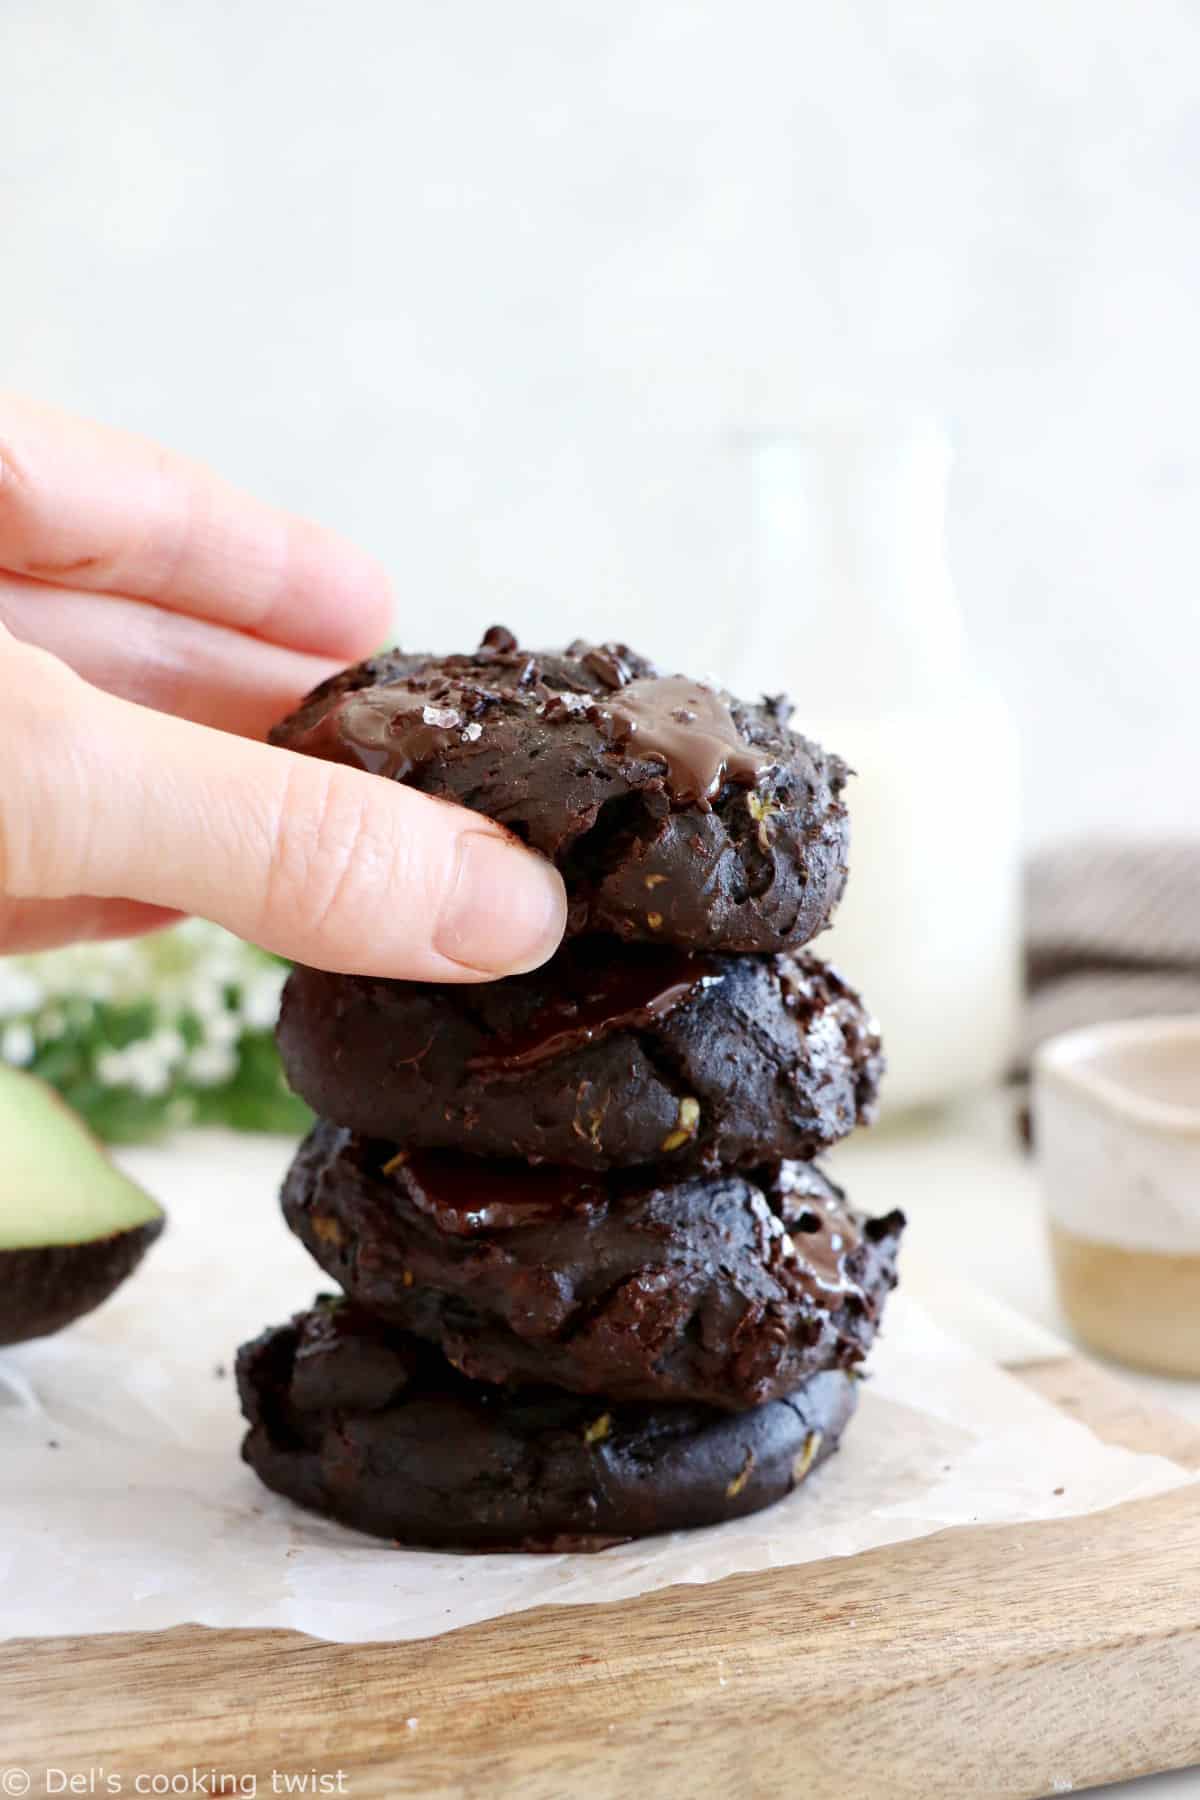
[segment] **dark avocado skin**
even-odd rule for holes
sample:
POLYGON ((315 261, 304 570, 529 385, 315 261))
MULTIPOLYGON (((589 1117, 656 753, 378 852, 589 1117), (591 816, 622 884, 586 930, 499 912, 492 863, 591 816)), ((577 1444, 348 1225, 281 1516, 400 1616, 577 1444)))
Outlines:
POLYGON ((164 1219, 159 1217, 127 1230, 81 1243, 0 1251, 0 1347, 53 1334, 98 1307, 135 1271, 149 1247, 162 1233, 164 1219))

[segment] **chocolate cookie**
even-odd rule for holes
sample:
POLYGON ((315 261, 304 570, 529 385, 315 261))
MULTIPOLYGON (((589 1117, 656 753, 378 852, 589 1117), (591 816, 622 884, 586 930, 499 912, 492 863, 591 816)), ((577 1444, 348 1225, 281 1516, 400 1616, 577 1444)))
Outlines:
POLYGON ((755 1512, 783 1498, 833 1451, 855 1404, 855 1382, 844 1372, 821 1373, 786 1398, 734 1416, 697 1405, 654 1406, 590 1400, 545 1387, 507 1391, 468 1381, 433 1350, 337 1302, 320 1305, 242 1347, 236 1368, 243 1410, 250 1424, 242 1455, 267 1486, 305 1506, 367 1532, 414 1545, 549 1551, 596 1549, 630 1538, 720 1522, 755 1512))
POLYGON ((625 646, 574 644, 563 654, 527 653, 503 627, 493 627, 475 654, 438 657, 387 652, 329 679, 271 733, 272 742, 303 753, 363 768, 490 815, 554 861, 569 884, 572 931, 590 928, 697 949, 766 953, 800 946, 826 923, 844 887, 848 829, 842 799, 846 765, 787 727, 790 707, 781 697, 750 706, 703 682, 664 676, 625 646))
POLYGON ((754 1166, 775 1159, 812 1157, 872 1118, 883 1064, 878 1033, 857 996, 832 968, 812 958, 687 956, 678 951, 593 937, 573 941, 539 971, 491 983, 451 987, 294 970, 285 989, 278 1038, 289 1081, 318 1114, 360 1132, 417 1147, 462 1149, 484 1156, 538 1159, 599 1170, 664 1160, 674 1168, 754 1166))
POLYGON ((784 1164, 770 1178, 732 1173, 676 1178, 645 1171, 597 1176, 560 1167, 488 1162, 447 1152, 403 1152, 320 1121, 306 1139, 284 1183, 282 1202, 288 1225, 358 1306, 392 1325, 436 1342, 464 1375, 490 1383, 548 1382, 576 1392, 655 1401, 695 1401, 734 1411, 785 1395, 815 1372, 856 1364, 866 1354, 891 1286, 903 1216, 865 1219, 811 1163, 784 1164))

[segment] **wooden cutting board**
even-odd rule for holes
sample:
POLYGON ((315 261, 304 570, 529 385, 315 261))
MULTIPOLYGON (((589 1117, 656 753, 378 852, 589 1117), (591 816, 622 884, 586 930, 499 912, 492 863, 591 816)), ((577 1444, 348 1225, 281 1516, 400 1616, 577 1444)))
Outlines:
MULTIPOLYGON (((1015 1527, 963 1528, 845 1559, 734 1577, 707 1587, 679 1587, 618 1604, 548 1608, 478 1625, 426 1642, 356 1647, 324 1645, 294 1634, 201 1630, 20 1641, 0 1652, 0 1763, 32 1772, 28 1791, 0 1779, 0 1793, 137 1792, 136 1777, 177 1776, 196 1794, 284 1791, 282 1775, 326 1777, 294 1791, 348 1793, 356 1800, 390 1800, 390 1796, 515 1796, 535 1800, 803 1795, 808 1800, 923 1800, 1039 1796, 1200 1761, 1200 1494, 1186 1489, 1087 1517, 1015 1527), (47 1767, 91 1781, 71 1790, 47 1767)), ((1020 1370, 1021 1377, 1107 1440, 1200 1467, 1200 1428, 1145 1407, 1113 1378, 1072 1356, 1020 1370)))

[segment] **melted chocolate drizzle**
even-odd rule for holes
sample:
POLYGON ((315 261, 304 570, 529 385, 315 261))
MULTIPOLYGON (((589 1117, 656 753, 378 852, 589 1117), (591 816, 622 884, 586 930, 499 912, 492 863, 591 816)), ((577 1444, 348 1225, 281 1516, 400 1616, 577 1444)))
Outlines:
POLYGON ((573 1211, 595 1212, 608 1205, 604 1190, 584 1172, 557 1165, 533 1165, 487 1161, 451 1152, 412 1152, 404 1158, 407 1191, 414 1205, 433 1219, 441 1231, 458 1236, 530 1226, 573 1211))
POLYGON ((865 1306, 868 1302, 861 1286, 848 1272, 847 1261, 860 1244, 859 1231, 840 1194, 816 1171, 806 1164, 783 1164, 777 1179, 775 1197, 784 1226, 794 1245, 795 1257, 788 1264, 794 1279, 806 1286, 825 1306, 833 1307, 855 1297, 865 1306))
POLYGON ((725 782, 752 789, 779 763, 776 754, 742 739, 728 705, 714 690, 686 677, 631 676, 636 660, 624 644, 571 644, 566 662, 556 665, 552 686, 534 657, 520 650, 511 631, 494 625, 472 657, 444 658, 394 684, 361 687, 341 694, 313 724, 290 739, 290 748, 401 781, 440 756, 480 739, 479 716, 503 701, 529 703, 546 722, 583 714, 625 752, 663 765, 666 785, 675 804, 707 809, 725 782), (572 678, 570 659, 574 657, 580 679, 572 678))
POLYGON ((295 737, 294 749, 401 781, 453 745, 458 745, 480 702, 490 699, 485 690, 448 688, 415 693, 405 688, 384 686, 350 692, 305 732, 295 737), (427 714, 442 715, 443 722, 428 718, 427 714))
MULTIPOLYGON (((448 1235, 462 1237, 539 1225, 575 1213, 601 1215, 623 1190, 611 1175, 598 1177, 559 1165, 489 1161, 445 1150, 404 1153, 380 1165, 381 1180, 401 1179, 411 1203, 448 1235)), ((860 1232, 841 1195, 805 1164, 784 1164, 773 1185, 774 1209, 761 1192, 751 1191, 750 1202, 764 1232, 764 1247, 778 1278, 793 1290, 805 1291, 821 1309, 832 1312, 849 1302, 869 1305, 860 1283, 849 1272, 849 1261, 860 1245, 860 1232)))
POLYGON ((728 707, 715 692, 686 677, 639 679, 628 683, 601 711, 619 743, 665 764, 667 784, 675 803, 708 806, 725 781, 753 789, 779 761, 771 752, 743 741, 728 707))
POLYGON ((664 1017, 702 990, 724 979, 711 959, 663 949, 639 955, 635 949, 623 946, 614 957, 601 962, 591 955, 564 959, 561 974, 563 988, 536 1013, 523 1029, 470 1059, 468 1067, 486 1076, 519 1073, 552 1058, 578 1050, 621 1030, 642 1028, 664 1017))

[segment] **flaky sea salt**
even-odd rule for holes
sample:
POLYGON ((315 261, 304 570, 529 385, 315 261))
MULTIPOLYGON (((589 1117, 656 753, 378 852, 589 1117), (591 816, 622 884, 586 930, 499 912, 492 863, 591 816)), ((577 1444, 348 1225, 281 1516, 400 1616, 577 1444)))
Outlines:
POLYGON ((422 716, 423 722, 428 725, 447 730, 453 729, 460 724, 460 714, 454 708, 426 705, 423 709, 422 716))

